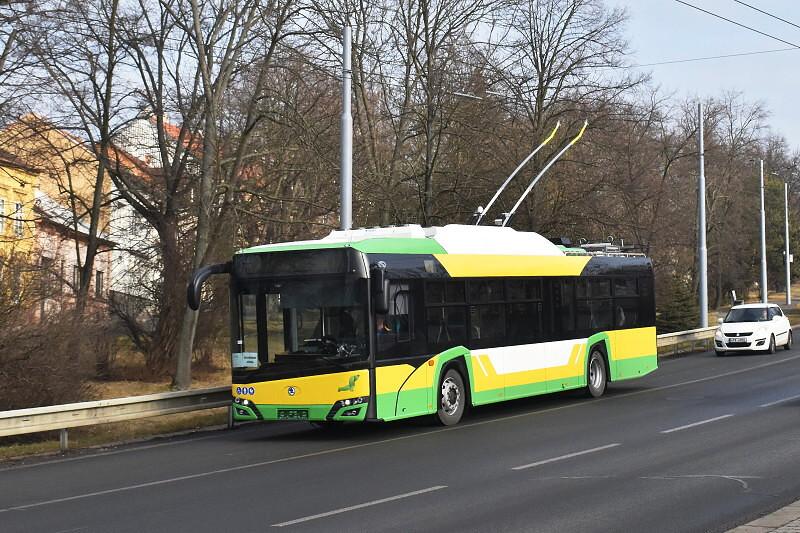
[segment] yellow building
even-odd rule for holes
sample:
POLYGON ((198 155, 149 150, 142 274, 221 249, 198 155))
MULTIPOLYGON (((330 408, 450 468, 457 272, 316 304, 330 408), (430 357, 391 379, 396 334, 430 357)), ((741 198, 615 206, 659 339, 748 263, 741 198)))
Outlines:
POLYGON ((35 242, 35 216, 34 212, 35 190, 38 186, 38 171, 24 163, 14 155, 0 148, 0 254, 7 257, 12 254, 28 254, 33 250, 35 242))

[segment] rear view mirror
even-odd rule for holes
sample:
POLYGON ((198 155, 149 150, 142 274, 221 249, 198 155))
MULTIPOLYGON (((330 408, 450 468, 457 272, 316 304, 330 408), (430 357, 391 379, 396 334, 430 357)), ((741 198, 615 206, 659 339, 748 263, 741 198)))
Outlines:
POLYGON ((232 264, 229 261, 228 263, 209 265, 201 268, 194 272, 189 282, 187 289, 187 302, 190 308, 195 311, 199 309, 201 298, 202 285, 211 275, 225 273, 230 273, 232 264))
POLYGON ((389 298, 389 281, 386 276, 385 263, 380 262, 370 269, 370 284, 373 301, 373 309, 376 314, 384 314, 388 313, 390 305, 389 298))
POLYGON ((724 318, 720 317, 719 319, 718 317, 718 324, 723 324, 724 322, 724 318))

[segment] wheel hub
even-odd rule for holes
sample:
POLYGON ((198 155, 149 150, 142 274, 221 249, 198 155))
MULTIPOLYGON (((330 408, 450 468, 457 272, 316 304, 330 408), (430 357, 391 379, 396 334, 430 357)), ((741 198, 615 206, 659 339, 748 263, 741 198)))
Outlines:
POLYGON ((448 415, 453 415, 458 410, 460 403, 460 396, 461 396, 459 388, 451 378, 447 378, 442 384, 441 389, 441 406, 444 412, 448 415))
POLYGON ((591 361, 589 369, 589 380, 591 385, 593 389, 598 390, 602 385, 602 380, 603 378, 599 360, 596 358, 591 361))

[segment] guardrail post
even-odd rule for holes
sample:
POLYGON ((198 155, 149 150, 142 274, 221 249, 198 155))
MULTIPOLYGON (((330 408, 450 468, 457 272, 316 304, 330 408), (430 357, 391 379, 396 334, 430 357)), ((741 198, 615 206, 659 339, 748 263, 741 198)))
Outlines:
POLYGON ((68 449, 68 429, 64 428, 60 430, 59 441, 60 451, 65 453, 68 449))

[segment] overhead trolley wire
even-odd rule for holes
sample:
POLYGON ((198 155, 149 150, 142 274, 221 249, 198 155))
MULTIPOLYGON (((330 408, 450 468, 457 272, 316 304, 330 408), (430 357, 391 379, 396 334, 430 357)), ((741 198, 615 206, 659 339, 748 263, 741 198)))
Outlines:
POLYGON ((677 2, 686 6, 705 13, 728 22, 767 37, 791 46, 795 48, 800 48, 800 46, 794 43, 775 36, 759 30, 710 11, 699 7, 682 0, 674 0, 677 2))
POLYGON ((740 0, 732 0, 735 2, 756 11, 775 19, 790 25, 796 28, 800 29, 800 25, 794 23, 790 21, 780 17, 740 0))

